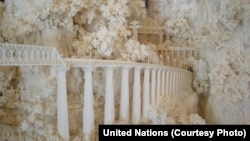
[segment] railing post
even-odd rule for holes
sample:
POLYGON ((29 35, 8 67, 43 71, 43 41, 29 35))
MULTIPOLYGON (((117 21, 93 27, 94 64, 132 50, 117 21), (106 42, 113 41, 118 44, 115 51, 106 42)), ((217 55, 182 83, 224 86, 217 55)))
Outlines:
POLYGON ((132 122, 133 124, 137 124, 140 123, 141 117, 141 88, 140 77, 141 73, 140 75, 141 68, 136 67, 134 70, 134 84, 133 89, 132 110, 132 122))
POLYGON ((67 97, 66 82, 66 73, 68 69, 69 68, 63 67, 58 67, 56 68, 57 74, 57 129, 59 134, 65 141, 69 141, 69 128, 68 111, 67 97))
POLYGON ((155 105, 156 103, 156 97, 155 99, 156 95, 156 87, 155 89, 156 85, 156 70, 153 68, 151 72, 151 90, 150 88, 151 92, 150 90, 151 100, 151 105, 155 105))
POLYGON ((150 103, 150 92, 149 94, 150 90, 150 83, 149 85, 150 81, 150 70, 149 68, 145 68, 144 71, 144 76, 143 91, 143 103, 142 101, 143 106, 142 111, 143 109, 142 114, 144 119, 147 115, 148 108, 150 103))
POLYGON ((156 104, 159 104, 160 101, 160 97, 161 93, 160 95, 161 91, 161 69, 158 69, 157 72, 157 80, 156 87, 157 85, 156 96, 156 104))
POLYGON ((105 93, 105 107, 104 112, 105 110, 104 115, 104 124, 112 124, 114 122, 115 118, 114 112, 115 114, 114 107, 114 94, 113 77, 113 68, 111 67, 107 67, 105 71, 106 71, 106 82, 105 86, 106 84, 105 93))
POLYGON ((122 70, 122 76, 121 89, 120 106, 120 120, 126 123, 129 123, 129 69, 131 68, 127 67, 123 67, 122 70))
POLYGON ((84 68, 83 69, 85 75, 84 90, 84 101, 83 106, 84 104, 83 111, 83 135, 91 140, 93 138, 94 128, 94 105, 93 90, 92 72, 94 68, 92 66, 88 66, 84 68))

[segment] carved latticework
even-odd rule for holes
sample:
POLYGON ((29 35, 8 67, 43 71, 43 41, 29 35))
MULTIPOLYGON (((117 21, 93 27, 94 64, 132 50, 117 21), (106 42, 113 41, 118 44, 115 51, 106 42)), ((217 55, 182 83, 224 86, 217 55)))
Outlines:
POLYGON ((56 48, 52 47, 36 46, 31 45, 13 44, 4 44, 0 43, 0 66, 16 66, 35 65, 40 65, 38 66, 45 65, 63 65, 64 63, 61 57, 57 51, 56 48))
POLYGON ((147 17, 148 18, 144 18, 138 19, 136 20, 140 23, 141 27, 142 28, 139 28, 137 32, 139 33, 148 34, 163 34, 163 29, 157 22, 152 19, 147 17))
MULTIPOLYGON (((142 38, 145 38, 147 40, 146 37, 147 36, 154 35, 158 36, 158 43, 162 43, 163 39, 164 31, 163 27, 159 25, 156 21, 148 17, 147 18, 143 18, 137 19, 136 20, 140 26, 138 27, 140 28, 136 28, 136 33, 133 29, 133 34, 135 33, 139 35, 143 35, 144 37, 142 38), (146 35, 145 37, 144 35, 146 35)), ((142 42, 144 41, 140 41, 140 39, 139 37, 139 41, 141 42, 144 43, 142 42)), ((135 36, 134 34, 133 37, 135 36)), ((131 22, 133 22, 132 20, 131 22)), ((148 42, 148 41, 145 41, 147 42, 148 42)))
POLYGON ((167 47, 163 46, 158 46, 158 47, 155 51, 158 53, 161 58, 161 62, 166 65, 169 66, 186 69, 189 67, 190 67, 190 63, 188 63, 188 58, 192 57, 193 58, 198 59, 200 58, 200 54, 198 49, 193 47, 181 47, 171 46, 167 47))

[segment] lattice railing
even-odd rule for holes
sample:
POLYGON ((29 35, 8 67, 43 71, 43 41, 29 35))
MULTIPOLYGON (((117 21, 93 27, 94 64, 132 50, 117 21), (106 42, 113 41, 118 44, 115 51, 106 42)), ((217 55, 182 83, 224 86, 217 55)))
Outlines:
POLYGON ((1 131, 0 134, 0 140, 24 140, 24 136, 23 136, 21 131, 19 130, 15 130, 13 131, 1 131))
POLYGON ((56 48, 54 47, 48 47, 40 46, 28 45, 16 44, 12 44, 0 43, 0 66, 19 66, 36 65, 40 65, 38 66, 45 65, 64 65, 64 63, 56 48))
POLYGON ((196 59, 199 59, 200 57, 199 50, 195 49, 197 48, 189 47, 173 47, 175 46, 166 47, 162 46, 157 49, 156 50, 161 59, 161 63, 165 65, 174 67, 178 68, 187 69, 190 67, 190 61, 189 63, 188 58, 192 57, 196 59))

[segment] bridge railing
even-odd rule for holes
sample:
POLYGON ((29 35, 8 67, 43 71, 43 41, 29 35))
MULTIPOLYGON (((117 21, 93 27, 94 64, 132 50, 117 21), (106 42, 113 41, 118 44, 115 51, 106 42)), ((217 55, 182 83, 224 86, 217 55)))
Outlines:
MULTIPOLYGON (((110 60, 101 60, 79 59, 71 59, 69 58, 64 60, 68 67, 74 67, 82 69, 84 76, 84 82, 83 86, 84 88, 82 106, 78 106, 83 109, 83 134, 88 137, 95 136, 97 135, 93 135, 95 122, 94 101, 95 97, 93 93, 93 80, 94 82, 93 74, 96 68, 102 68, 105 80, 105 86, 104 99, 105 103, 104 108, 104 124, 114 124, 116 118, 126 124, 140 124, 142 120, 146 118, 150 105, 155 105, 159 104, 162 96, 169 96, 174 101, 178 101, 181 95, 180 95, 182 91, 187 91, 192 86, 192 72, 178 68, 152 64, 110 60), (118 83, 114 81, 114 71, 120 71, 121 76, 119 76, 121 81, 120 88, 120 99, 118 103, 120 103, 119 112, 119 117, 115 117, 115 106, 114 87, 116 87, 118 83), (133 78, 129 77, 129 73, 133 73, 133 78), (133 107, 131 112, 129 107, 133 107), (129 85, 132 80, 133 84, 129 85)), ((66 87, 60 87, 66 80, 66 75, 67 70, 63 69, 59 69, 58 72, 58 107, 58 124, 61 127, 58 127, 59 133, 66 139, 69 137, 64 133, 69 130, 69 126, 64 123, 68 119, 65 115, 68 111, 67 104, 63 102, 67 96, 66 93, 67 92, 66 87), (61 129, 65 129, 67 131, 60 131, 61 129)))
POLYGON ((0 66, 17 66, 36 65, 42 66, 45 65, 64 65, 64 63, 56 48, 54 47, 35 46, 31 45, 16 44, 12 44, 0 43, 0 66))
POLYGON ((184 69, 189 69, 190 65, 191 66, 189 61, 188 63, 188 58, 191 57, 196 58, 194 59, 199 59, 200 57, 199 50, 195 48, 191 47, 177 47, 173 46, 167 47, 161 46, 155 50, 157 52, 161 59, 161 64, 168 66, 184 69))

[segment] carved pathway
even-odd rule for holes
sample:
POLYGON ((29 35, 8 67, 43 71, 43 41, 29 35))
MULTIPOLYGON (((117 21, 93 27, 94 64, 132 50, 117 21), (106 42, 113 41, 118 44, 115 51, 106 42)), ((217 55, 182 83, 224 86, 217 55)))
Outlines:
POLYGON ((186 91, 191 88, 192 80, 192 73, 186 70, 188 67, 182 64, 179 56, 186 51, 170 54, 170 58, 174 58, 176 56, 177 60, 172 67, 164 65, 131 62, 111 60, 100 60, 61 58, 55 47, 47 47, 27 45, 9 44, 4 44, 0 43, 0 66, 56 66, 57 72, 57 128, 58 132, 63 139, 69 140, 69 128, 67 96, 67 86, 66 73, 69 68, 74 67, 82 68, 85 76, 84 84, 83 119, 83 134, 89 137, 93 136, 94 130, 94 122, 95 118, 94 113, 93 83, 92 72, 97 68, 103 68, 106 76, 105 91, 104 120, 104 124, 108 124, 113 123, 115 118, 114 91, 114 86, 113 77, 114 69, 120 69, 122 74, 121 79, 121 94, 119 114, 120 120, 130 124, 139 124, 142 119, 146 117, 147 111, 150 105, 155 105, 159 103, 161 96, 168 95, 174 100, 179 100, 179 95, 181 91, 186 91), (134 75, 132 88, 129 85, 129 71, 133 71, 134 75), (132 101, 129 101, 129 89, 134 89, 133 90, 132 95, 133 96, 132 101), (132 116, 129 115, 129 105, 132 105, 132 116))

